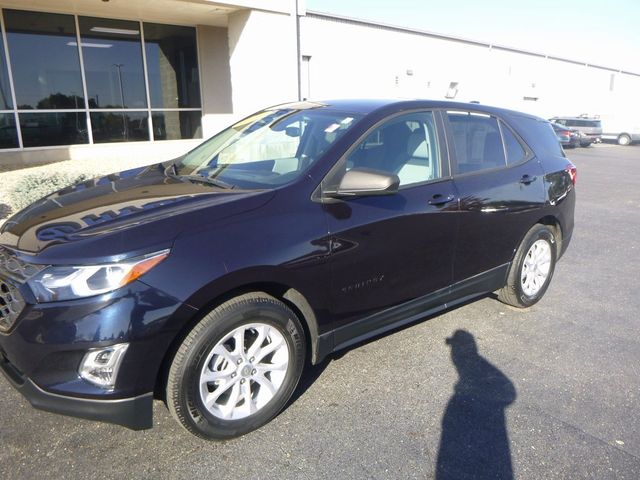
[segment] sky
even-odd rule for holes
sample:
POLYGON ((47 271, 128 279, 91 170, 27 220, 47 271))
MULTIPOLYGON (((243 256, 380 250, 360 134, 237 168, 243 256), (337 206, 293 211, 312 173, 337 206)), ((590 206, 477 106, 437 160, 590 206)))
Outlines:
POLYGON ((534 51, 599 65, 640 73, 640 0, 553 0, 444 0, 305 0, 307 9, 413 28, 534 51))

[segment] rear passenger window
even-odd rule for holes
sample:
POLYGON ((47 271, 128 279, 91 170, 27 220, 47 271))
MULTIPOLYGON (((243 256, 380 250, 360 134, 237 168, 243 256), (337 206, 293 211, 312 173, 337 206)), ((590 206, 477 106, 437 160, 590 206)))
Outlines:
POLYGON ((453 132, 456 162, 455 173, 462 174, 502 167, 506 165, 504 149, 497 118, 488 115, 465 112, 447 112, 449 123, 453 132))
POLYGON ((507 162, 509 165, 516 164, 524 160, 527 154, 526 151, 516 137, 509 127, 508 127, 502 122, 500 122, 507 158, 507 162))

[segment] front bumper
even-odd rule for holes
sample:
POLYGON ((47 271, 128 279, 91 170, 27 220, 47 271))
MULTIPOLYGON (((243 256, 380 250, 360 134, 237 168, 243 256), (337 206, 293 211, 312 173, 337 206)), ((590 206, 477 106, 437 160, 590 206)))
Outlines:
POLYGON ((0 369, 9 381, 29 402, 35 408, 55 413, 121 425, 134 430, 150 429, 153 425, 152 405, 153 399, 152 392, 135 397, 111 400, 103 400, 84 398, 77 398, 60 395, 47 392, 39 387, 31 380, 25 377, 0 353, 0 369))
POLYGON ((134 429, 151 428, 153 393, 163 360, 178 331, 194 313, 194 309, 161 291, 137 281, 120 290, 92 298, 44 304, 34 304, 22 285, 27 304, 10 331, 0 335, 0 368, 13 386, 36 408, 66 415, 118 424, 134 429), (107 347, 119 343, 128 343, 129 347, 123 359, 114 388, 109 390, 97 386, 80 377, 77 371, 87 350, 107 347))

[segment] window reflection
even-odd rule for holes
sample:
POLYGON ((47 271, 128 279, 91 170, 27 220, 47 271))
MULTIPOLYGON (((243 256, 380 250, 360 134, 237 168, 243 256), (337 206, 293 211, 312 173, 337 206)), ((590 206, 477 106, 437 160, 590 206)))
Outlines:
POLYGON ((0 148, 18 148, 19 144, 17 134, 15 119, 14 113, 4 113, 0 115, 0 148))
POLYGON ((4 42, 2 37, 0 35, 0 110, 9 109, 13 108, 7 66, 5 55, 4 42))
POLYGON ((39 112, 37 113, 20 113, 19 118, 24 147, 34 147, 77 144, 88 143, 86 116, 85 112, 66 112, 44 113, 39 112))
POLYGON ((168 111, 166 112, 152 112, 152 118, 154 137, 155 140, 166 140, 202 138, 201 123, 201 111, 168 111))
POLYGON ((92 130, 94 143, 104 143, 130 141, 149 141, 148 116, 147 112, 139 112, 121 111, 119 112, 92 112, 91 116, 92 130))
POLYGON ((152 108, 200 107, 200 91, 195 28, 145 23, 144 29, 146 56, 151 103, 152 108))
POLYGON ((147 106, 139 22, 85 17, 79 17, 79 21, 88 97, 90 108, 143 108, 147 106))
POLYGON ((74 20, 73 15, 50 14, 10 10, 3 10, 17 103, 19 109, 56 108, 85 108, 74 20))
POLYGON ((0 149, 114 142, 184 139, 202 138, 202 118, 196 28, 152 23, 7 9, 0 9, 4 19, 6 37, 0 36, 0 149))

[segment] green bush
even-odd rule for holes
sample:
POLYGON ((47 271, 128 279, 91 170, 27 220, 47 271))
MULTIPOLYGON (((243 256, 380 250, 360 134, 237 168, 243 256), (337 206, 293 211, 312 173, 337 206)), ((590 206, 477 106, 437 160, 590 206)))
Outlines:
POLYGON ((85 173, 76 173, 72 174, 66 173, 55 173, 48 175, 39 175, 33 174, 27 175, 20 179, 9 193, 10 205, 13 211, 16 212, 22 209, 47 195, 63 188, 89 179, 92 176, 85 173))

